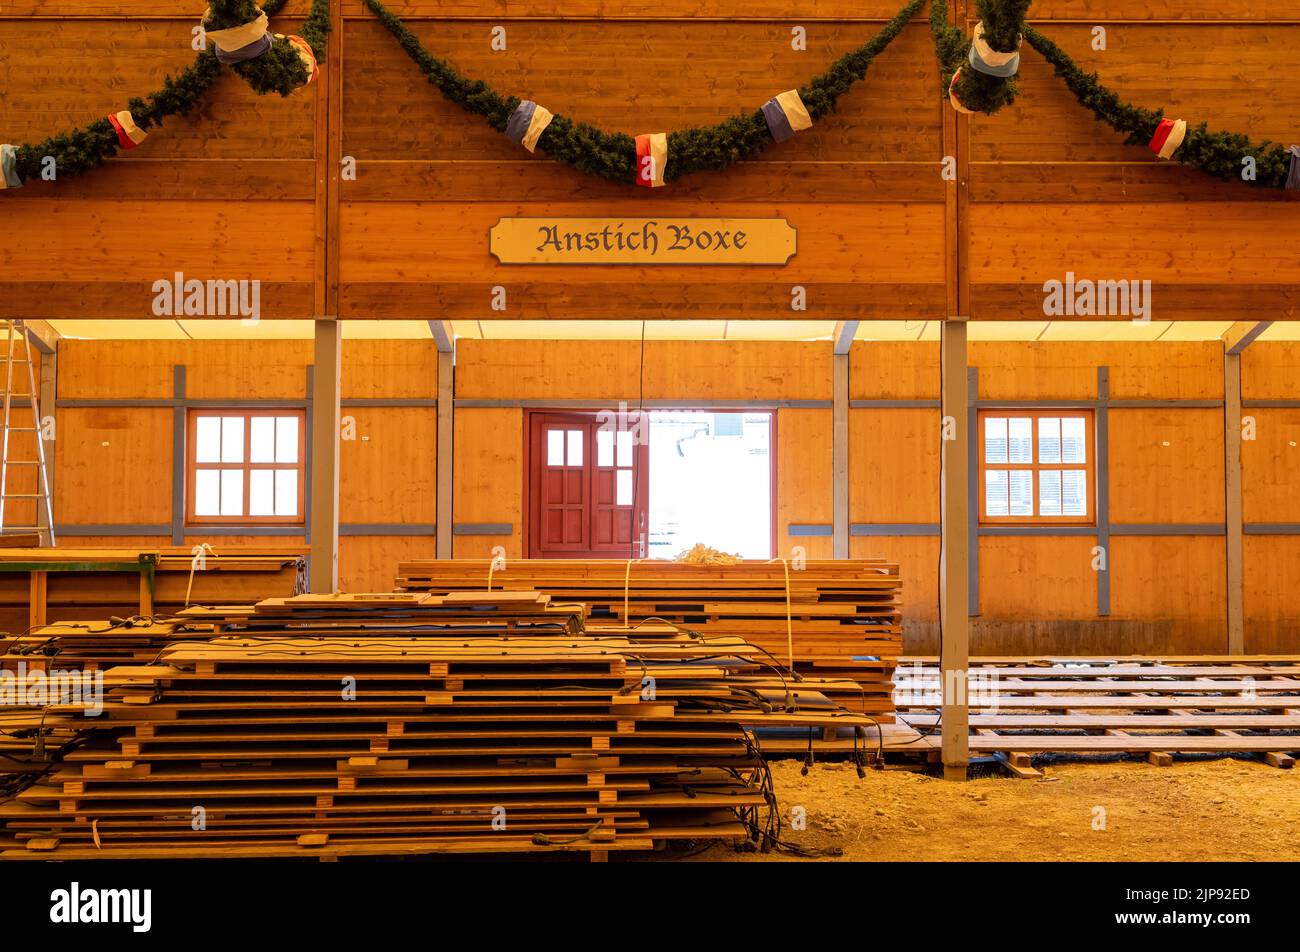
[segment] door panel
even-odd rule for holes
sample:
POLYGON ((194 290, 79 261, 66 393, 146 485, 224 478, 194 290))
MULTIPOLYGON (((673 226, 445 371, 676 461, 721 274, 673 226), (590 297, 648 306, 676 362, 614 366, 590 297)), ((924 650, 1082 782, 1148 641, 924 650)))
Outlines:
POLYGON ((530 558, 636 558, 644 555, 648 505, 648 440, 635 440, 639 417, 635 414, 618 414, 619 420, 602 422, 596 413, 562 413, 539 411, 530 413, 527 493, 530 502, 528 534, 530 558))

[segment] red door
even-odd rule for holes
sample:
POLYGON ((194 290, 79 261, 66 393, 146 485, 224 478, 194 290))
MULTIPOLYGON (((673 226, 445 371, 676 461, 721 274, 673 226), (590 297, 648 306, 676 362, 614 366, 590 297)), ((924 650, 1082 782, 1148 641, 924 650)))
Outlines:
POLYGON ((634 413, 566 413, 541 411, 530 413, 528 482, 529 504, 529 556, 535 558, 638 558, 645 555, 648 505, 648 417, 634 413))

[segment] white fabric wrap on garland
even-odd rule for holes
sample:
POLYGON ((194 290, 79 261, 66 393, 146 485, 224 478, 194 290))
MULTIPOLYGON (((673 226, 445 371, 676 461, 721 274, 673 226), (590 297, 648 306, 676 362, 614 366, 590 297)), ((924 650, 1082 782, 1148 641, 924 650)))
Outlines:
MULTIPOLYGON (((1019 50, 1008 53, 993 50, 987 42, 982 20, 975 27, 974 36, 968 56, 969 63, 973 69, 984 74, 1001 78, 1009 78, 1017 74, 1020 60, 1019 50)), ((1017 36, 1017 48, 1021 44, 1022 38, 1017 36)))
MULTIPOLYGON (((271 38, 268 34, 269 20, 265 12, 259 11, 258 18, 240 26, 214 31, 205 31, 207 39, 215 45, 218 60, 227 65, 252 59, 265 53, 271 46, 271 38)), ((205 23, 212 11, 209 7, 204 16, 205 23)))
POLYGON ((1 144, 0 149, 0 189, 10 189, 23 187, 23 181, 16 168, 17 160, 17 148, 10 144, 1 144))

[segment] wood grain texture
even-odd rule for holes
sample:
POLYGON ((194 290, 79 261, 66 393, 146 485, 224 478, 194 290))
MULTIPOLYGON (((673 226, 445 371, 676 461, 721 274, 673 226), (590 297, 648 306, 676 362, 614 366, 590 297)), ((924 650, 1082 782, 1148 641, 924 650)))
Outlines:
POLYGON ((788 532, 789 524, 829 524, 833 521, 832 448, 833 412, 828 409, 782 409, 777 412, 777 483, 776 494, 777 556, 788 558, 796 557, 795 547, 801 548, 806 559, 831 558, 832 539, 828 537, 791 537, 788 532))
POLYGON ((1300 409, 1274 409, 1252 408, 1243 410, 1243 417, 1254 417, 1254 439, 1242 439, 1242 484, 1243 516, 1245 523, 1300 523, 1300 409))
POLYGON ((455 422, 454 501, 456 523, 510 523, 513 530, 511 536, 456 536, 453 541, 455 558, 491 558, 494 546, 504 546, 507 557, 523 557, 523 463, 524 413, 521 409, 468 408, 457 410, 455 422))
POLYGON ((1110 414, 1110 510, 1113 523, 1222 523, 1224 519, 1224 460, 1221 410, 1207 409, 1149 410, 1141 409, 1111 409, 1110 414))

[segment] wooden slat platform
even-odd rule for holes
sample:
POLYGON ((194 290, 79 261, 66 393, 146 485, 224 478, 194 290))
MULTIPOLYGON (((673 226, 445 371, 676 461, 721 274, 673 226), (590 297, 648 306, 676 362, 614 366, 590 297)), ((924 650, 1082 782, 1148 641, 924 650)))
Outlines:
MULTIPOLYGON (((1235 662, 1216 657, 1102 659, 1076 658, 1039 659, 1003 657, 971 666, 970 751, 1005 756, 1033 753, 1146 753, 1166 763, 1172 754, 1262 753, 1273 766, 1290 767, 1300 749, 1300 658, 1293 656, 1254 656, 1235 662)), ((940 671, 922 659, 911 659, 900 670, 895 697, 903 723, 933 735, 920 741, 928 746, 937 744, 940 671)))

